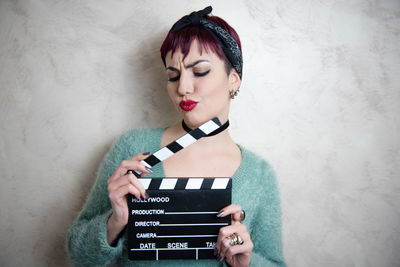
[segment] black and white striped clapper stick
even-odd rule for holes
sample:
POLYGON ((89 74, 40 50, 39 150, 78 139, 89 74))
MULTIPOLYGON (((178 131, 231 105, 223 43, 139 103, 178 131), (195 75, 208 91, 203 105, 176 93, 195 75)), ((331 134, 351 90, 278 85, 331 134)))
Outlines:
MULTIPOLYGON (((150 168, 159 163, 163 161, 182 149, 194 143, 201 138, 206 136, 221 127, 221 123, 217 117, 215 117, 193 130, 172 142, 166 146, 162 148, 144 160, 141 161, 145 166, 150 168)), ((128 173, 132 173, 139 178, 142 172, 135 170, 128 170, 127 174, 128 173)))

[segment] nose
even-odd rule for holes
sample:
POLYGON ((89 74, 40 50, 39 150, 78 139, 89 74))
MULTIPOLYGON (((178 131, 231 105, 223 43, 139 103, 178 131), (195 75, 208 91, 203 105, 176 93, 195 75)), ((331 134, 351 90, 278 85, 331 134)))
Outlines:
POLYGON ((194 89, 193 81, 192 80, 189 73, 182 72, 180 76, 178 89, 178 93, 183 96, 185 95, 189 95, 193 93, 194 89))

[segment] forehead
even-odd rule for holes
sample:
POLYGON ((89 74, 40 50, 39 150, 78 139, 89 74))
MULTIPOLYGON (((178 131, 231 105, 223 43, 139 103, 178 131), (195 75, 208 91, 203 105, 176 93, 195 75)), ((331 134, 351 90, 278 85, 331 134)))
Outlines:
POLYGON ((196 40, 194 40, 191 45, 190 48, 189 52, 186 56, 182 53, 181 49, 177 49, 172 56, 172 51, 169 51, 166 56, 166 64, 167 66, 171 66, 176 65, 182 63, 187 64, 193 62, 197 60, 206 60, 210 62, 211 63, 223 63, 223 62, 218 56, 216 53, 214 53, 205 47, 200 45, 200 43, 196 40))

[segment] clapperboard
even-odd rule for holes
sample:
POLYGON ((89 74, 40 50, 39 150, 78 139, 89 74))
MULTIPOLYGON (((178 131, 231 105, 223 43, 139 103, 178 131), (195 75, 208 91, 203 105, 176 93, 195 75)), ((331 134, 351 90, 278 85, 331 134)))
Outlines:
MULTIPOLYGON (((232 180, 228 178, 140 178, 140 171, 129 171, 136 175, 145 188, 149 198, 138 200, 133 195, 128 195, 129 219, 127 228, 128 234, 128 259, 133 260, 193 259, 214 259, 213 251, 220 227, 230 225, 230 216, 223 218, 217 218, 218 211, 231 203, 232 180)), ((169 144, 142 161, 144 165, 151 167, 198 140, 218 129, 221 125, 218 119, 214 118, 169 144)))
POLYGON ((139 179, 144 185, 149 196, 148 200, 138 200, 132 196, 130 200, 129 210, 131 215, 128 224, 128 237, 129 259, 136 260, 188 259, 206 259, 215 258, 213 250, 218 234, 219 228, 230 224, 230 217, 220 218, 216 216, 219 210, 231 203, 231 187, 232 183, 230 178, 148 178, 139 179))

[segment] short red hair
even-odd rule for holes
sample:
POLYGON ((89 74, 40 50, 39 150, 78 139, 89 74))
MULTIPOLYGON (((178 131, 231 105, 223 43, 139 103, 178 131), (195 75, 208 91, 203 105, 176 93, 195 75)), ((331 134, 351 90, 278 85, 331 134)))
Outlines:
MULTIPOLYGON (((230 63, 227 59, 219 43, 203 26, 199 25, 190 25, 183 28, 176 32, 170 31, 163 42, 160 49, 161 55, 164 65, 166 65, 165 59, 168 52, 171 51, 173 56, 176 50, 180 49, 184 55, 185 58, 190 50, 191 45, 194 40, 198 40, 200 44, 200 47, 213 52, 218 55, 219 58, 225 61, 228 73, 232 67, 230 63)), ((226 21, 219 17, 215 16, 207 16, 203 17, 210 21, 219 26, 231 35, 237 43, 241 51, 241 44, 239 36, 236 32, 226 21)))

